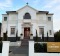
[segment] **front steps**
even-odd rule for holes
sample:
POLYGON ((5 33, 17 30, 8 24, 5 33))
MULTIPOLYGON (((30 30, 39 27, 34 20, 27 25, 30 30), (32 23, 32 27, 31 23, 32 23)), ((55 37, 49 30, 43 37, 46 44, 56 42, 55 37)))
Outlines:
POLYGON ((27 56, 27 54, 13 54, 12 52, 8 55, 11 56, 27 56))
POLYGON ((10 47, 10 51, 13 51, 8 55, 11 56, 28 56, 29 49, 28 40, 27 39, 23 39, 22 41, 21 39, 21 46, 17 47, 10 47))

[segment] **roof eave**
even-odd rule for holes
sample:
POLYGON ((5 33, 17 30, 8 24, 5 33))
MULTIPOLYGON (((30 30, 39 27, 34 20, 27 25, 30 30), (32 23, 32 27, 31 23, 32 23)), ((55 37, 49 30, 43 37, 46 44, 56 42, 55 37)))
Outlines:
POLYGON ((37 14, 48 14, 50 12, 46 11, 38 11, 37 14))
POLYGON ((48 13, 50 14, 46 14, 49 15, 55 15, 52 13, 48 13))
POLYGON ((7 14, 12 13, 18 13, 15 11, 6 11, 7 14))

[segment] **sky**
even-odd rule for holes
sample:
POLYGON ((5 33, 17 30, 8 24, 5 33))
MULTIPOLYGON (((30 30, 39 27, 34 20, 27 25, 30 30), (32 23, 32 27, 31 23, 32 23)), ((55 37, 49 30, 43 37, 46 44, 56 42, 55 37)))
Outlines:
POLYGON ((54 14, 53 17, 53 28, 55 33, 56 31, 60 30, 60 0, 0 0, 0 22, 2 22, 2 14, 5 14, 7 10, 8 11, 15 11, 25 6, 27 2, 28 2, 30 6, 40 11, 40 10, 45 11, 49 11, 49 12, 54 14))

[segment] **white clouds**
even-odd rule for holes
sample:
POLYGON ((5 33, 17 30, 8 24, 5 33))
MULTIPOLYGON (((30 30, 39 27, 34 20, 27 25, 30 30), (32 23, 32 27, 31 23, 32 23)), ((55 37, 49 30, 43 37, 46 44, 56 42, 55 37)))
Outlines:
POLYGON ((54 19, 53 23, 54 25, 54 30, 55 32, 59 30, 60 30, 60 19, 56 18, 58 19, 54 19))
POLYGON ((26 4, 27 2, 33 4, 31 5, 35 5, 35 6, 39 4, 41 0, 23 0, 26 4))
POLYGON ((3 10, 6 8, 8 8, 12 7, 12 0, 4 0, 4 2, 0 2, 0 9, 3 10))
POLYGON ((39 4, 41 0, 34 0, 33 3, 34 5, 38 5, 39 4))
POLYGON ((46 8, 51 8, 58 3, 60 3, 60 0, 50 0, 49 3, 48 3, 43 7, 46 8))
POLYGON ((28 2, 29 4, 30 0, 22 0, 27 3, 28 2))
POLYGON ((59 5, 54 8, 54 12, 59 12, 60 10, 60 5, 59 5))
POLYGON ((60 9, 60 0, 48 0, 50 1, 46 0, 50 3, 46 3, 46 5, 44 5, 43 9, 48 9, 48 11, 50 11, 54 13, 54 14, 53 17, 54 15, 53 22, 54 30, 55 32, 59 30, 60 30, 60 11, 59 13, 60 9))

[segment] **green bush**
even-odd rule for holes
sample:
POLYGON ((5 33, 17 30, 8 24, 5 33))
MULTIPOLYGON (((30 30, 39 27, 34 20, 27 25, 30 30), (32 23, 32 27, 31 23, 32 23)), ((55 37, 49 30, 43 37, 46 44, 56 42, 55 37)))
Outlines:
POLYGON ((43 48, 44 52, 47 52, 47 44, 45 43, 43 43, 43 48))
POLYGON ((5 41, 7 41, 7 33, 3 33, 4 42, 5 41))
POLYGON ((56 42, 60 42, 60 30, 56 32, 55 31, 54 37, 56 42))
POLYGON ((34 47, 35 52, 42 52, 43 50, 42 51, 43 47, 43 46, 38 43, 36 43, 35 42, 34 47))
POLYGON ((44 44, 36 43, 34 45, 34 51, 37 52, 47 52, 47 46, 44 42, 44 44))
POLYGON ((36 29, 36 37, 35 41, 38 42, 38 34, 36 29))
POLYGON ((2 37, 0 37, 0 41, 2 41, 2 37))

